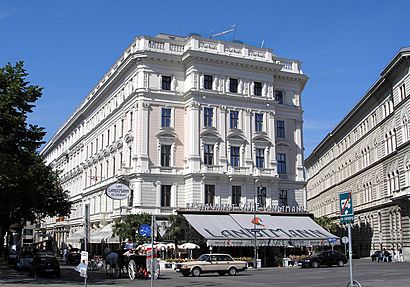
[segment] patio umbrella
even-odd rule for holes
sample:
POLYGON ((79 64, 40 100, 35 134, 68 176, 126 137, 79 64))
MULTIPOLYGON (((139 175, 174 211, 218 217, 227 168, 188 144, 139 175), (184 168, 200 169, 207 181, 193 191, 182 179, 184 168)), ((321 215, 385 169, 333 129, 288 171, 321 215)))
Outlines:
POLYGON ((166 247, 169 249, 175 249, 175 244, 173 243, 169 243, 165 245, 167 246, 166 247))

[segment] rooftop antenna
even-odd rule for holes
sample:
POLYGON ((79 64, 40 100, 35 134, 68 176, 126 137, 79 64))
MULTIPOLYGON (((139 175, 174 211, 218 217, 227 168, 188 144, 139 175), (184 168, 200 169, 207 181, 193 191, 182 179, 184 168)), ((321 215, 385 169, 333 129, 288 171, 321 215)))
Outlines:
POLYGON ((233 32, 233 40, 234 40, 236 32, 236 27, 237 25, 236 24, 232 26, 231 25, 230 29, 217 33, 213 34, 210 35, 210 39, 211 38, 223 35, 229 33, 233 32))
POLYGON ((260 49, 261 48, 263 48, 264 44, 264 40, 262 40, 261 45, 260 49))

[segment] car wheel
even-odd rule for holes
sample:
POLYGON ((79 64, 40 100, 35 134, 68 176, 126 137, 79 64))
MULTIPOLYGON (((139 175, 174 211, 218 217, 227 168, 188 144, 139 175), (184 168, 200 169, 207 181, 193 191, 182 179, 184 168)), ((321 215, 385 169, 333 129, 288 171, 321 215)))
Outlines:
POLYGON ((135 261, 132 259, 131 259, 128 264, 128 273, 129 277, 131 280, 135 280, 136 275, 136 271, 137 269, 135 261))
POLYGON ((344 265, 344 264, 343 260, 339 260, 338 263, 338 267, 343 267, 344 265))
POLYGON ((197 267, 192 270, 192 275, 193 277, 197 277, 200 276, 201 272, 201 269, 197 267))
POLYGON ((231 267, 228 272, 230 276, 235 276, 237 273, 237 271, 235 267, 231 267))
POLYGON ((314 261, 312 264, 313 269, 314 268, 318 268, 319 266, 318 262, 314 261))

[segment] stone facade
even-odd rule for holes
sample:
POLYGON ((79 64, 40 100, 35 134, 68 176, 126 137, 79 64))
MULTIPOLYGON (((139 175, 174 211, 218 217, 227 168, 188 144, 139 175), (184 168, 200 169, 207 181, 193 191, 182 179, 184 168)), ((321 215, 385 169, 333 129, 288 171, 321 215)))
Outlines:
MULTIPOLYGON (((184 37, 161 34, 155 37, 137 37, 105 75, 75 112, 41 151, 48 164, 61 171, 61 182, 64 189, 69 191, 73 207, 71 215, 58 224, 62 233, 69 231, 71 235, 83 223, 84 203, 90 203, 92 228, 97 229, 130 213, 148 212, 158 215, 168 215, 189 203, 234 204, 253 202, 256 192, 260 189, 259 204, 269 206, 279 205, 306 206, 303 153, 301 93, 307 81, 299 61, 283 59, 273 55, 271 49, 262 49, 246 45, 202 38, 195 35, 184 37), (106 186, 119 181, 128 183, 132 190, 132 196, 123 200, 112 200, 105 195, 106 186)), ((49 218, 44 227, 52 230, 56 225, 55 219, 49 218)))
POLYGON ((381 76, 353 109, 338 125, 314 150, 304 163, 308 173, 307 190, 308 209, 316 216, 328 216, 337 220, 340 213, 339 202, 339 193, 346 191, 352 191, 355 218, 353 240, 353 251, 362 256, 369 256, 371 252, 385 248, 396 252, 402 249, 405 260, 410 260, 410 220, 409 216, 410 178, 410 137, 408 124, 410 113, 410 102, 409 98, 410 86, 410 48, 403 48, 393 59, 382 72, 381 76))

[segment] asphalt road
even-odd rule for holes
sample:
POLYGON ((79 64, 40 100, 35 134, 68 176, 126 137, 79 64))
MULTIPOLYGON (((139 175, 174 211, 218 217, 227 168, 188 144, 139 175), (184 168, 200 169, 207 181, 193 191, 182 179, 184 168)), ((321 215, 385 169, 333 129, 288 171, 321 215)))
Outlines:
MULTIPOLYGON (((329 286, 341 287, 345 286, 349 280, 349 266, 343 267, 336 267, 312 269, 302 269, 298 267, 280 268, 270 268, 254 270, 251 269, 232 277, 228 276, 220 276, 216 274, 206 274, 196 278, 189 277, 185 277, 171 270, 163 271, 159 279, 154 281, 154 286, 163 287, 188 287, 205 286, 209 287, 218 286, 236 287, 263 286, 277 286, 284 287, 307 286, 318 287, 322 286, 331 287, 329 286)), ((410 263, 372 263, 367 259, 354 260, 354 278, 360 282, 363 287, 380 287, 378 286, 406 287, 410 286, 410 263)), ((83 278, 80 278, 78 273, 73 270, 73 266, 62 265, 62 275, 60 279, 52 278, 34 278, 30 277, 25 273, 3 268, 0 271, 0 286, 18 286, 31 287, 48 286, 52 287, 56 286, 60 287, 65 286, 84 286, 83 278)), ((112 278, 107 278, 105 274, 101 272, 91 272, 89 275, 88 286, 97 286, 101 287, 110 286, 150 286, 150 280, 138 280, 132 281, 127 278, 114 279, 112 278)))

